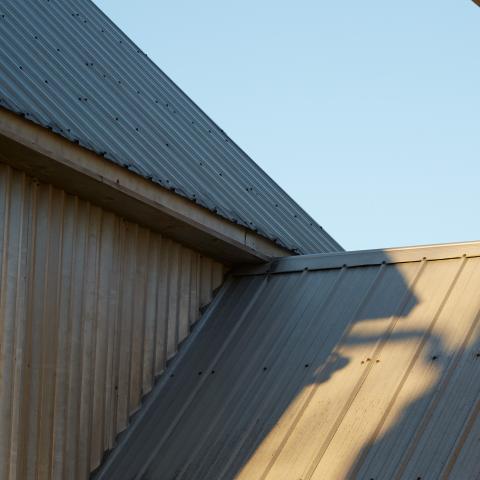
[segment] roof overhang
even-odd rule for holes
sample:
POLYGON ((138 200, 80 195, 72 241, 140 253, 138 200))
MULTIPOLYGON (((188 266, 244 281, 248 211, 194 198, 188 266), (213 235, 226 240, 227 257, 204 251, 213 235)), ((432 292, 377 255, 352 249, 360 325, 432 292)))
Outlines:
POLYGON ((185 245, 228 264, 251 263, 261 263, 273 258, 292 254, 271 241, 241 226, 228 221, 202 207, 159 186, 55 134, 0 107, 0 161, 21 170, 43 182, 47 182, 140 224, 180 242, 185 245))

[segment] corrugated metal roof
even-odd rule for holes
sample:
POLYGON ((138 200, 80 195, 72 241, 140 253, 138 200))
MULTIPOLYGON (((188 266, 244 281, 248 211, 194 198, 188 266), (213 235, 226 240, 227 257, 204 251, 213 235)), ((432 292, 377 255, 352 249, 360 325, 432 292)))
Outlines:
POLYGON ((136 479, 302 479, 475 479, 480 478, 480 381, 480 295, 480 243, 446 246, 301 257, 278 261, 270 274, 244 273, 230 279, 192 337, 109 458, 97 478, 136 479))
POLYGON ((132 171, 184 196, 230 220, 245 226, 291 250, 303 253, 339 251, 341 247, 264 172, 210 119, 132 42, 89 0, 56 0, 41 2, 30 0, 3 0, 0 4, 0 105, 77 143, 132 171))

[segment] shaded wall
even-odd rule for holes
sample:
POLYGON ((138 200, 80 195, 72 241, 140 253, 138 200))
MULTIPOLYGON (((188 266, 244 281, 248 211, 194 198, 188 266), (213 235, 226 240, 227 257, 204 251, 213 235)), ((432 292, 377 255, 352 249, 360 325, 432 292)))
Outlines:
POLYGON ((210 302, 213 290, 221 284, 223 275, 222 265, 174 242, 49 185, 40 184, 22 173, 0 163, 0 479, 33 478, 84 479, 100 462, 104 451, 112 447, 116 434, 126 427, 129 415, 138 409, 142 396, 152 388, 153 383, 199 316, 199 307, 210 302))

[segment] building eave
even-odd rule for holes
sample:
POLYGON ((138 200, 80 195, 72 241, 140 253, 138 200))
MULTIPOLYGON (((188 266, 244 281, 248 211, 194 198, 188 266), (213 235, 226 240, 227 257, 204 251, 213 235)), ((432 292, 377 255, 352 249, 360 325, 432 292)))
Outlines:
POLYGON ((62 137, 7 110, 0 108, 0 161, 22 170, 41 181, 50 183, 100 206, 148 227, 201 252, 228 264, 251 263, 260 263, 275 257, 291 255, 289 251, 242 226, 229 221, 192 202, 121 167, 86 149, 72 143, 62 137))

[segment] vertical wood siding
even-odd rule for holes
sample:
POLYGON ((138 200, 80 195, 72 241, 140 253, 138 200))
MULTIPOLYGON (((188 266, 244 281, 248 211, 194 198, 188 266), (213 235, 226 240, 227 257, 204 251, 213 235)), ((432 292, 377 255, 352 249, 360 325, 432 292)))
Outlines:
POLYGON ((22 479, 86 479, 92 469, 99 465, 104 451, 112 447, 116 435, 127 426, 129 416, 138 409, 142 396, 151 390, 153 383, 199 316, 199 308, 211 300, 212 292, 222 283, 223 265, 175 242, 51 186, 39 183, 20 172, 0 164, 0 478, 5 480, 22 479))

